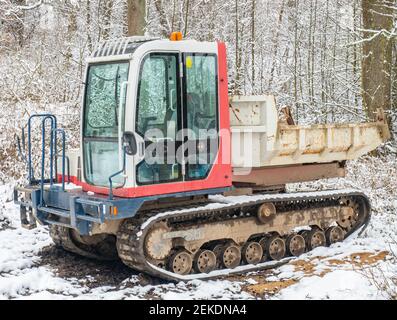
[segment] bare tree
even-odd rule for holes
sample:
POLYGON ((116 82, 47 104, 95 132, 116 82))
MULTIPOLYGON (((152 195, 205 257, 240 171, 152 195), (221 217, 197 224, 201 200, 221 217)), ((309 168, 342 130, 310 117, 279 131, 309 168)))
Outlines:
POLYGON ((250 38, 251 44, 251 77, 252 85, 254 88, 255 84, 255 15, 256 11, 255 9, 256 5, 255 0, 251 0, 251 40, 250 38))
POLYGON ((189 0, 186 0, 185 11, 185 23, 184 34, 183 32, 184 37, 186 37, 188 30, 189 11, 189 8, 190 4, 189 0))
POLYGON ((235 0, 234 6, 235 8, 235 62, 236 68, 235 73, 234 86, 233 90, 234 94, 241 94, 241 90, 239 85, 241 68, 241 50, 239 44, 239 34, 240 30, 239 25, 240 22, 239 17, 239 8, 238 4, 239 4, 238 0, 235 0))
POLYGON ((25 16, 26 12, 39 8, 43 4, 43 0, 37 0, 37 2, 28 5, 25 0, 0 0, 0 27, 6 29, 10 36, 11 34, 21 48, 24 44, 25 40, 29 35, 33 33, 35 26, 30 25, 31 29, 28 33, 28 36, 25 33, 26 24, 25 23, 25 16))
POLYGON ((103 2, 101 6, 102 25, 101 28, 101 37, 104 39, 108 39, 111 27, 111 21, 113 5, 113 0, 102 0, 103 2))
POLYGON ((86 12, 85 19, 86 27, 87 41, 87 45, 90 52, 92 49, 92 39, 90 30, 91 22, 91 11, 90 0, 86 0, 86 6, 85 8, 86 12))
POLYGON ((164 9, 162 0, 154 0, 154 3, 156 11, 159 17, 160 27, 161 36, 166 37, 169 35, 169 27, 170 27, 167 19, 165 9, 164 9))
POLYGON ((128 36, 136 35, 144 35, 145 31, 145 26, 146 4, 146 0, 127 0, 127 10, 128 10, 127 14, 128 36))
POLYGON ((277 26, 276 30, 275 35, 272 40, 272 58, 273 56, 270 74, 269 85, 269 89, 271 88, 274 77, 275 68, 276 64, 275 62, 278 54, 279 42, 280 32, 280 28, 283 18, 285 4, 285 0, 282 0, 279 13, 278 16, 277 26))
POLYGON ((364 33, 363 31, 364 39, 362 43, 362 91, 363 105, 369 118, 374 118, 376 109, 381 108, 391 111, 391 90, 392 44, 392 39, 387 32, 391 30, 393 26, 393 11, 390 7, 389 1, 383 0, 362 0, 362 14, 364 33))

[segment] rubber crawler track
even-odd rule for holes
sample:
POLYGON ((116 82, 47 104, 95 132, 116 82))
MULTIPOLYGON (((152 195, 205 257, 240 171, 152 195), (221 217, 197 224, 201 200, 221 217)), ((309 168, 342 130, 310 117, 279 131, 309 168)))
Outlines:
POLYGON ((124 264, 136 270, 164 279, 174 281, 185 281, 195 279, 206 279, 215 278, 229 274, 236 273, 240 273, 262 269, 269 269, 287 263, 292 257, 286 258, 280 261, 274 261, 266 262, 255 265, 243 265, 233 269, 228 269, 216 270, 206 274, 201 273, 197 274, 181 275, 176 274, 156 266, 147 261, 145 257, 144 246, 144 240, 147 233, 154 224, 160 221, 170 221, 181 220, 185 221, 209 214, 239 209, 246 210, 259 204, 267 202, 272 202, 277 205, 281 204, 288 207, 300 206, 306 202, 313 202, 319 205, 324 202, 329 201, 336 201, 342 198, 347 197, 359 205, 359 215, 356 223, 347 233, 345 237, 346 238, 361 228, 360 234, 365 229, 369 222, 370 218, 370 204, 366 195, 356 190, 327 190, 329 191, 311 192, 304 192, 284 194, 271 194, 256 196, 252 196, 253 200, 240 203, 222 203, 217 208, 212 207, 200 206, 196 208, 177 208, 172 211, 157 212, 157 213, 150 212, 144 213, 138 218, 133 218, 125 220, 120 227, 117 237, 117 248, 119 256, 124 264))
POLYGON ((73 240, 71 233, 71 229, 66 227, 55 225, 50 225, 49 229, 51 238, 57 246, 61 247, 68 251, 79 255, 85 257, 92 259, 103 260, 113 260, 118 257, 108 248, 111 246, 105 246, 108 245, 104 242, 102 246, 90 246, 85 244, 77 243, 73 240))

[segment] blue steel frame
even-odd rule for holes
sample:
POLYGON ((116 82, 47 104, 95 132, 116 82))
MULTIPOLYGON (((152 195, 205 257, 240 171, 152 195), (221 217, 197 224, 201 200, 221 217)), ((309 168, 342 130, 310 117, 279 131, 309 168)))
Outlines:
MULTIPOLYGON (((199 195, 219 194, 231 189, 229 188, 219 188, 168 194, 134 198, 110 198, 104 195, 89 196, 86 192, 67 192, 59 188, 53 188, 43 191, 43 197, 41 197, 41 188, 31 188, 31 201, 28 205, 36 211, 36 217, 42 224, 47 225, 51 224, 60 225, 78 230, 81 235, 88 235, 92 229, 92 223, 102 223, 108 220, 117 220, 134 217, 145 202, 156 200, 160 198, 174 198, 199 195), (66 222, 59 222, 58 219, 52 219, 53 216, 63 217, 66 222), (47 206, 39 205, 42 198, 47 206), (113 207, 117 207, 117 214, 114 213, 113 207)), ((18 200, 17 190, 14 193, 14 202, 18 204, 26 206, 26 202, 23 203, 18 200)))

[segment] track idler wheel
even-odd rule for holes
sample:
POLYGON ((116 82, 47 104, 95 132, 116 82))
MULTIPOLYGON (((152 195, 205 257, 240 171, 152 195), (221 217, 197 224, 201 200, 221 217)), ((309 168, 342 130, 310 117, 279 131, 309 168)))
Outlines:
POLYGON ((319 229, 315 228, 311 229, 313 230, 308 231, 305 238, 306 242, 306 245, 309 251, 312 250, 317 247, 324 246, 326 245, 326 237, 324 233, 324 232, 319 229))
POLYGON ((345 234, 341 227, 337 226, 332 226, 327 229, 325 233, 326 240, 328 245, 330 245, 334 243, 343 241, 344 239, 344 234, 345 234))
POLYGON ((240 264, 241 260, 241 252, 238 246, 232 244, 230 245, 225 245, 222 250, 220 254, 220 260, 222 264, 225 268, 232 269, 236 267, 240 264))
POLYGON ((289 255, 295 256, 299 256, 305 252, 306 246, 305 240, 303 236, 298 234, 292 234, 287 237, 286 241, 286 245, 287 249, 289 255))
POLYGON ((273 236, 267 239, 265 246, 266 250, 265 250, 270 258, 273 260, 280 260, 285 256, 286 252, 286 247, 285 242, 283 239, 276 235, 273 236))
POLYGON ((151 259, 162 260, 167 258, 171 252, 172 248, 172 240, 163 238, 164 233, 169 232, 170 230, 165 223, 159 223, 149 231, 145 238, 144 247, 147 254, 151 259))
POLYGON ((247 242, 243 247, 242 252, 242 256, 245 263, 250 264, 256 264, 260 262, 261 262, 263 254, 263 250, 261 245, 257 242, 247 242))
POLYGON ((276 208, 274 204, 270 202, 268 203, 263 203, 258 209, 257 213, 257 217, 260 223, 264 224, 268 223, 271 218, 276 214, 276 208))
POLYGON ((169 260, 169 270, 177 274, 184 275, 185 275, 190 273, 192 268, 192 258, 190 253, 189 253, 185 250, 180 250, 171 256, 169 260))
POLYGON ((194 268, 196 272, 201 273, 208 273, 216 269, 217 265, 217 260, 216 256, 214 252, 210 250, 199 250, 196 254, 194 260, 194 268))

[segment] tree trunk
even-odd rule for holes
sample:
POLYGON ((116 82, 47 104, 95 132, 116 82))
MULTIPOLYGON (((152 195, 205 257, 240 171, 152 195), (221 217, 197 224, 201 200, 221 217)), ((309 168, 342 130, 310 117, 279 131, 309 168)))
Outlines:
POLYGON ((391 78, 392 56, 392 39, 385 33, 380 30, 391 30, 393 25, 392 10, 385 0, 362 0, 362 12, 364 35, 364 40, 362 44, 363 53, 362 56, 362 90, 363 106, 369 118, 374 120, 376 108, 382 108, 386 111, 391 111, 391 78))
POLYGON ((297 0, 295 0, 293 5, 295 10, 295 12, 293 16, 294 22, 293 20, 294 26, 294 46, 293 44, 294 50, 294 98, 295 114, 296 120, 298 123, 299 119, 299 115, 298 96, 298 69, 297 71, 298 63, 298 22, 297 24, 298 18, 298 4, 297 0))
POLYGON ((86 25, 87 39, 87 43, 90 54, 92 50, 92 46, 91 27, 91 13, 90 0, 86 0, 86 25))
POLYGON ((185 18, 185 25, 184 32, 183 36, 186 37, 188 30, 188 26, 189 10, 189 0, 186 1, 185 18))
MULTIPOLYGON (((354 19, 353 24, 353 34, 354 40, 356 43, 357 39, 357 24, 360 24, 356 22, 357 18, 357 6, 359 5, 356 0, 355 0, 353 4, 353 15, 354 19)), ((357 70, 358 70, 359 57, 357 45, 358 44, 354 44, 353 49, 353 74, 356 75, 358 74, 357 70)), ((359 95, 355 89, 354 91, 354 107, 357 108, 359 103, 359 99, 358 95, 359 95)))
POLYGON ((178 0, 173 0, 173 7, 172 18, 171 27, 171 31, 174 31, 176 15, 176 1, 178 0))
MULTIPOLYGON (((25 26, 24 22, 25 16, 25 11, 21 10, 15 14, 15 19, 11 25, 11 29, 13 33, 16 40, 17 40, 18 44, 21 48, 24 46, 25 42, 25 35, 24 37, 25 30, 25 26)), ((21 6, 26 5, 26 0, 16 0, 14 4, 21 6)))
POLYGON ((272 89, 272 85, 274 77, 275 70, 278 53, 279 45, 280 29, 284 14, 285 0, 283 0, 281 4, 280 11, 278 17, 277 27, 276 28, 275 35, 272 40, 272 55, 271 53, 272 60, 268 90, 271 91, 272 89))
MULTIPOLYGON (((169 29, 170 27, 168 24, 165 11, 163 5, 162 0, 155 0, 154 3, 155 8, 158 14, 159 18, 160 25, 161 35, 166 38, 167 37, 170 35, 169 29)), ((178 29, 180 30, 181 27, 180 24, 178 29)), ((179 19, 179 23, 181 23, 181 19, 179 19)))
POLYGON ((146 8, 146 0, 127 0, 127 18, 128 32, 128 36, 140 35, 144 35, 146 8))
POLYGON ((255 78, 255 0, 251 0, 251 76, 252 90, 254 93, 256 89, 255 78))
POLYGON ((392 57, 392 64, 391 87, 391 111, 389 117, 388 115, 389 122, 389 126, 393 139, 397 140, 397 38, 394 38, 392 48, 393 52, 392 57))
POLYGON ((113 5, 113 0, 105 0, 101 7, 102 13, 101 12, 102 20, 101 38, 107 40, 109 37, 111 25, 111 20, 113 5))

